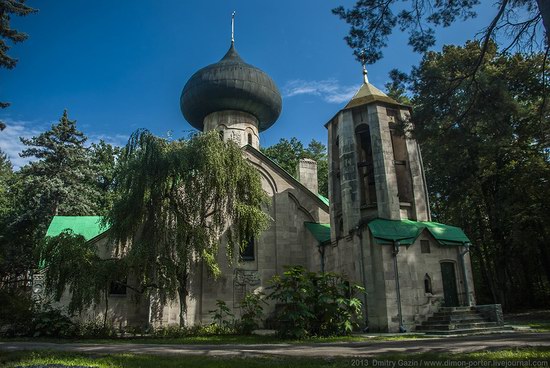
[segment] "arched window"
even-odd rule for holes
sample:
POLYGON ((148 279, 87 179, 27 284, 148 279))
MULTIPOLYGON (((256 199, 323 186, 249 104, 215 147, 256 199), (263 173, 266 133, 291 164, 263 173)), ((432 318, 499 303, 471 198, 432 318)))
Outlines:
POLYGON ((219 130, 219 136, 222 141, 224 140, 224 132, 223 130, 219 130))
POLYGON ((424 285, 425 293, 429 293, 432 294, 432 281, 430 276, 426 273, 424 279, 424 285))
POLYGON ((406 142, 406 138, 402 132, 399 132, 395 124, 390 123, 390 128, 392 148, 394 157, 394 162, 398 191, 399 202, 407 202, 409 203, 413 201, 413 194, 412 179, 411 175, 406 142))
POLYGON ((248 145, 252 145, 253 141, 252 134, 250 133, 248 133, 248 145))
POLYGON ((355 130, 357 146, 358 166, 360 177, 361 201, 361 205, 373 205, 377 202, 375 181, 373 156, 370 131, 369 126, 365 124, 361 124, 355 130))

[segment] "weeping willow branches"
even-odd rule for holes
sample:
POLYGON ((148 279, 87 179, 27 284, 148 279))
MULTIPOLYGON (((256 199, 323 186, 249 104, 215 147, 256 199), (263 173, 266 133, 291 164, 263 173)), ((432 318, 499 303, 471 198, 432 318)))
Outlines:
POLYGON ((169 141, 153 136, 149 131, 138 131, 132 135, 122 155, 116 174, 116 197, 114 205, 105 220, 111 227, 110 233, 114 244, 118 245, 117 254, 126 258, 132 273, 145 285, 156 285, 161 300, 180 298, 180 303, 184 308, 190 269, 195 264, 202 261, 214 276, 219 275, 220 269, 217 260, 221 238, 225 239, 225 252, 230 262, 234 259, 235 250, 244 246, 251 237, 256 236, 267 227, 269 218, 261 209, 267 198, 262 188, 259 175, 246 161, 241 150, 235 143, 220 141, 218 133, 195 134, 187 140, 169 141))

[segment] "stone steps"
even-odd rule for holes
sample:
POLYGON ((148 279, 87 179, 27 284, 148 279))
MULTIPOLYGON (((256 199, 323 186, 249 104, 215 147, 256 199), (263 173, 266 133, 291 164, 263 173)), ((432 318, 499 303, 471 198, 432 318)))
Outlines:
POLYGON ((507 326, 495 326, 497 327, 477 328, 464 329, 448 330, 423 330, 422 332, 428 335, 470 335, 475 334, 494 333, 501 332, 512 331, 513 329, 507 326))
POLYGON ((422 332, 427 334, 444 335, 469 334, 499 331, 506 328, 495 322, 487 321, 481 314, 476 311, 475 307, 442 307, 427 320, 420 325, 416 326, 416 331, 422 332))
POLYGON ((460 321, 475 322, 481 322, 485 321, 483 317, 479 315, 470 315, 462 317, 459 318, 451 315, 452 316, 442 316, 432 317, 430 318, 430 322, 448 323, 460 321))
POLYGON ((454 323, 443 324, 431 323, 427 323, 417 326, 416 330, 419 331, 431 330, 444 331, 471 329, 487 328, 498 327, 498 325, 494 322, 486 322, 464 323, 462 322, 458 323, 454 323))

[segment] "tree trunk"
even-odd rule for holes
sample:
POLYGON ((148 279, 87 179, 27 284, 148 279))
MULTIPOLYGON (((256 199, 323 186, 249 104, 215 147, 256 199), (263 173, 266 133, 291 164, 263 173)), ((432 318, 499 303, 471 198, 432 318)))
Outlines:
POLYGON ((543 21, 543 25, 545 29, 546 38, 547 42, 547 45, 550 46, 550 1, 546 0, 537 0, 539 10, 543 21))
POLYGON ((105 289, 105 309, 104 314, 103 329, 106 330, 107 326, 107 322, 108 308, 109 304, 108 303, 108 289, 105 289))
POLYGON ((186 324, 187 304, 186 298, 188 294, 187 286, 188 276, 188 271, 185 269, 180 273, 179 278, 179 286, 178 291, 180 306, 180 311, 179 315, 180 321, 180 327, 185 327, 186 324))

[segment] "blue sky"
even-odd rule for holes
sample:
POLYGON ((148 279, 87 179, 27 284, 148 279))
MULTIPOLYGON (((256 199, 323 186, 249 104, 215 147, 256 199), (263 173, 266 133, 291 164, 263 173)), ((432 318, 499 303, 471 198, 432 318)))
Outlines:
MULTIPOLYGON (((0 118, 8 123, 8 128, 0 134, 0 148, 8 154, 17 168, 26 161, 17 156, 21 148, 17 137, 36 135, 58 120, 65 108, 92 142, 101 139, 123 146, 131 132, 139 128, 146 128, 158 135, 180 137, 193 129, 182 117, 179 106, 181 90, 190 76, 200 68, 217 61, 224 55, 230 45, 230 15, 236 9, 236 48, 245 61, 266 71, 275 81, 283 95, 283 111, 277 123, 261 135, 261 146, 270 146, 282 138, 296 136, 306 144, 313 138, 326 143, 327 135, 324 125, 351 97, 362 81, 361 68, 343 40, 349 27, 330 12, 337 5, 351 6, 355 1, 283 0, 276 1, 238 0, 184 1, 176 0, 62 0, 50 1, 28 0, 28 4, 39 9, 40 13, 13 19, 12 26, 29 34, 28 40, 13 47, 9 53, 20 60, 14 70, 0 69, 0 100, 12 102, 12 106, 0 112, 0 118)), ((390 69, 397 68, 407 71, 421 59, 407 46, 406 35, 397 33, 392 38, 383 60, 369 67, 369 81, 383 90, 390 69)), ((487 24, 496 11, 489 1, 484 1, 477 18, 438 32, 437 51, 445 43, 462 43, 487 24)))

